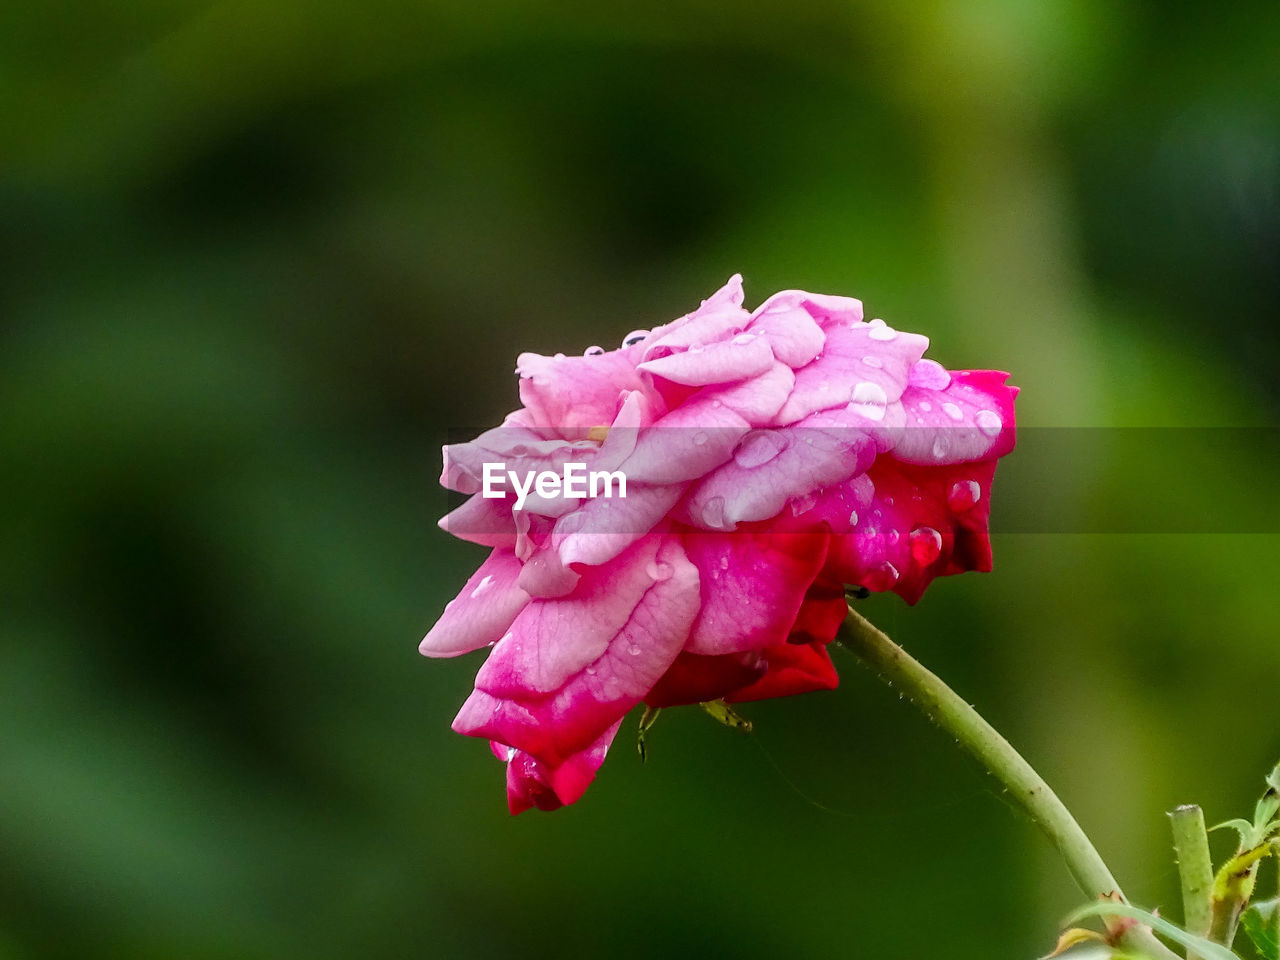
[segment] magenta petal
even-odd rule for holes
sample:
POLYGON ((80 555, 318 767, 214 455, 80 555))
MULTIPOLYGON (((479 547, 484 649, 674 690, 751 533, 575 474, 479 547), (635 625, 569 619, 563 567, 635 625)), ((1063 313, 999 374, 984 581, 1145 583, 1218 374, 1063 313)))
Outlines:
POLYGON ((1004 384, 1008 374, 991 371, 958 371, 949 375, 936 363, 927 372, 929 386, 909 386, 902 396, 906 427, 895 436, 892 452, 894 459, 922 465, 963 463, 1002 456, 1013 448, 1013 401, 1017 390, 1004 384))
POLYGON ((698 570, 687 560, 678 541, 669 538, 658 551, 656 539, 640 544, 610 568, 599 568, 584 576, 582 586, 572 598, 535 602, 530 617, 518 619, 509 635, 501 640, 476 678, 476 689, 454 720, 454 729, 468 735, 488 737, 530 753, 541 762, 555 764, 586 746, 636 704, 669 667, 683 646, 699 606, 698 570))
POLYGON ((456 598, 448 603, 442 615, 421 642, 419 649, 423 655, 433 657, 451 657, 466 653, 494 642, 505 632, 530 601, 529 595, 515 584, 521 565, 511 552, 504 550, 495 550, 467 582, 456 598))
POLYGON ((785 642, 808 591, 825 560, 827 535, 823 534, 743 532, 734 535, 690 533, 684 537, 686 553, 700 571, 701 608, 693 626, 685 650, 696 655, 717 655, 743 652, 785 642))
POLYGON ((614 724, 586 748, 566 758, 557 766, 542 763, 523 751, 494 742, 494 754, 508 763, 507 781, 509 809, 514 816, 532 808, 548 811, 576 802, 594 779, 620 726, 620 722, 614 724))

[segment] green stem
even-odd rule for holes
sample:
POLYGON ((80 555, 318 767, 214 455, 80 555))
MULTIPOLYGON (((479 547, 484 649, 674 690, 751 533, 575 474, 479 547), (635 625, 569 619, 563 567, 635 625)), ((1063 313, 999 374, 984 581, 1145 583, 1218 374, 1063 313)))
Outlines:
MULTIPOLYGON (((1169 813, 1181 883, 1184 913, 1184 930, 1203 938, 1208 936, 1213 918, 1212 903, 1213 872, 1211 858, 1202 810, 1198 805, 1182 805, 1169 813)), ((1189 952, 1187 960, 1198 960, 1198 956, 1189 952)))
MULTIPOLYGON (((1124 898, 1112 873, 1067 808, 1022 756, 959 695, 852 608, 835 638, 881 678, 907 696, 927 717, 951 735, 1006 788, 1011 798, 1039 825, 1060 852, 1077 884, 1090 899, 1112 896, 1124 898)), ((1178 960, 1177 955, 1164 946, 1146 926, 1113 927, 1122 946, 1157 960, 1178 960)))

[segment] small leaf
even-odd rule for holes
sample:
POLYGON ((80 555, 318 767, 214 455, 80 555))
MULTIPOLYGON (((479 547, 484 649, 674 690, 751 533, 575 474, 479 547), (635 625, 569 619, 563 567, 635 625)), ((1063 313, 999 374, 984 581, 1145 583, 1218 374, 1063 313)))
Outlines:
POLYGON ((1102 901, 1085 907, 1071 915, 1065 922, 1072 924, 1089 917, 1118 916, 1137 920, 1192 951, 1205 960, 1241 960, 1238 956, 1224 946, 1187 932, 1168 921, 1149 912, 1126 904, 1109 901, 1102 901))
POLYGON ((1260 956, 1265 960, 1280 960, 1280 944, 1277 939, 1277 922, 1276 918, 1278 899, 1274 899, 1253 904, 1244 913, 1242 917, 1243 928, 1260 956))
POLYGON ((1280 793, 1280 763, 1278 763, 1266 777, 1266 782, 1273 791, 1280 793))
POLYGON ((723 700, 714 700, 700 703, 701 708, 720 723, 733 729, 746 733, 750 733, 752 729, 752 723, 738 713, 723 700))
POLYGON ((646 707, 639 721, 637 736, 637 750, 642 763, 647 762, 647 733, 656 721, 661 708, 646 707))
POLYGON ((1210 832, 1228 828, 1235 830, 1239 836, 1240 846, 1245 847, 1251 846, 1250 839, 1254 830, 1254 824, 1241 818, 1236 818, 1215 825, 1209 828, 1210 832))
POLYGON ((1085 928, 1076 927, 1064 931, 1059 938, 1053 951, 1041 960, 1048 960, 1057 957, 1068 950, 1083 943, 1092 942, 1106 944, 1106 938, 1099 932, 1085 928))

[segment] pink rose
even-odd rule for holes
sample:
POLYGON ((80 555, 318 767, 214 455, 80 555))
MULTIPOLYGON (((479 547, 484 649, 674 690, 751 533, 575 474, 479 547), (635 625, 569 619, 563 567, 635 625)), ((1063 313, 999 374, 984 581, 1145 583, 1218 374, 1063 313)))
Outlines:
POLYGON ((519 356, 521 408, 472 442, 445 447, 443 484, 471 498, 440 521, 443 529, 493 550, 421 642, 421 653, 439 657, 492 648, 453 726, 459 733, 487 738, 506 767, 511 812, 573 804, 592 781, 625 714, 638 704, 666 706, 712 700, 747 701, 835 687, 838 680, 826 649, 845 614, 844 585, 894 591, 913 604, 934 577, 992 566, 987 522, 994 463, 1014 445, 1014 389, 1003 372, 947 370, 922 356, 928 339, 862 319, 862 304, 849 298, 784 290, 750 313, 742 307, 741 277, 736 276, 694 312, 653 330, 629 335, 618 350, 590 349, 581 357, 519 356))

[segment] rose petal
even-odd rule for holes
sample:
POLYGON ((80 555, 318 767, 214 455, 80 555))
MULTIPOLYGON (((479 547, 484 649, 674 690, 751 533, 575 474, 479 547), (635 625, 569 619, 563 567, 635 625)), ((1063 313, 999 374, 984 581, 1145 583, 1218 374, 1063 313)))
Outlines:
POLYGON ((511 552, 496 548, 468 581, 456 598, 448 603, 439 619, 420 643, 419 651, 424 655, 434 657, 453 657, 483 647, 498 640, 530 602, 530 596, 515 584, 521 565, 511 552))

